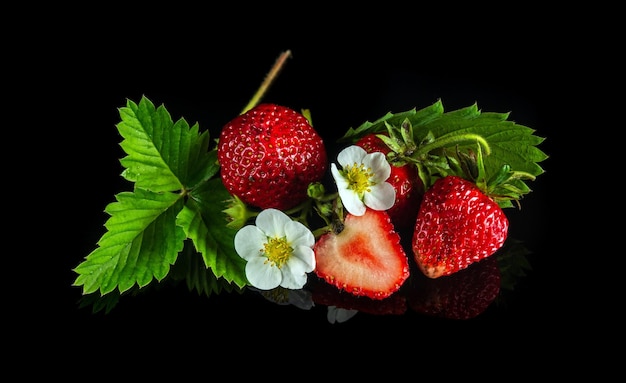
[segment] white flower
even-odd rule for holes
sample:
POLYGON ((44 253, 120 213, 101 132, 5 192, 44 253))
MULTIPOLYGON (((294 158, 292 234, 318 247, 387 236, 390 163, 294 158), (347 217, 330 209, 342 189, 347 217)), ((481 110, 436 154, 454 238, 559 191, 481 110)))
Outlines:
POLYGON ((249 282, 255 287, 261 290, 269 290, 279 286, 289 289, 301 289, 307 281, 307 273, 313 271, 316 265, 313 248, 315 241, 314 236, 308 228, 301 223, 294 221, 282 211, 275 209, 267 209, 260 212, 256 219, 256 226, 252 225, 243 226, 236 234, 234 240, 235 249, 240 256, 247 261, 245 272, 249 282))
POLYGON ((338 161, 343 170, 339 170, 333 162, 331 166, 331 172, 338 188, 339 195, 344 206, 351 214, 359 216, 365 214, 366 206, 376 210, 386 210, 392 207, 395 201, 395 190, 391 184, 386 181, 391 173, 391 167, 383 153, 379 152, 368 153, 361 147, 354 145, 345 148, 338 155, 338 161))

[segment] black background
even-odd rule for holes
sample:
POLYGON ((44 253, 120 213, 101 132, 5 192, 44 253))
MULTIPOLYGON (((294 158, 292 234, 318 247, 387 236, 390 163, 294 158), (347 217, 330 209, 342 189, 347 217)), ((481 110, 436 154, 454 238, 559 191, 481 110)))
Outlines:
POLYGON ((72 333, 99 337, 129 331, 142 335, 156 328, 185 339, 192 334, 280 334, 288 328, 304 329, 302 343, 362 336, 363 332, 380 339, 439 337, 424 327, 464 333, 471 322, 498 322, 507 326, 486 330, 497 339, 503 327, 517 329, 503 338, 534 334, 529 328, 537 326, 556 335, 562 333, 562 324, 582 316, 574 302, 574 289, 565 282, 575 264, 571 241, 573 223, 563 218, 562 186, 572 154, 567 154, 571 138, 564 117, 577 107, 568 102, 584 80, 573 83, 563 69, 576 58, 580 31, 566 24, 554 29, 554 15, 529 9, 506 10, 496 19, 474 13, 430 13, 420 9, 376 11, 361 16, 333 12, 283 18, 277 15, 259 17, 251 10, 243 18, 235 9, 192 13, 161 14, 147 23, 132 23, 133 16, 120 11, 105 22, 88 17, 58 27, 53 35, 39 34, 41 44, 53 49, 54 55, 41 55, 47 62, 37 69, 41 96, 55 106, 44 116, 52 123, 40 125, 43 141, 56 142, 48 158, 59 162, 49 182, 58 194, 54 210, 45 215, 46 225, 53 233, 41 269, 53 280, 35 291, 26 303, 30 317, 53 317, 39 328, 45 335, 56 335, 59 322, 72 333), (76 276, 72 271, 94 248, 105 231, 105 207, 120 192, 131 188, 121 177, 121 139, 115 126, 120 120, 118 108, 145 95, 156 105, 164 104, 174 121, 182 118, 212 132, 212 137, 245 106, 280 53, 289 48, 293 54, 263 100, 312 111, 314 124, 328 142, 343 134, 345 130, 388 113, 426 107, 440 98, 447 112, 476 103, 482 111, 511 112, 509 119, 536 130, 536 135, 547 138, 539 147, 551 157, 540 164, 547 171, 530 184, 533 192, 522 200, 522 210, 506 210, 511 222, 510 236, 523 241, 532 252, 529 258, 532 268, 506 307, 491 307, 473 321, 465 322, 432 319, 410 311, 401 316, 358 315, 343 324, 329 324, 324 306, 307 311, 290 306, 278 306, 255 295, 221 295, 207 298, 177 287, 123 300, 110 314, 93 314, 87 309, 79 309, 80 289, 71 286, 76 276), (63 216, 62 229, 58 224, 57 214, 63 216))

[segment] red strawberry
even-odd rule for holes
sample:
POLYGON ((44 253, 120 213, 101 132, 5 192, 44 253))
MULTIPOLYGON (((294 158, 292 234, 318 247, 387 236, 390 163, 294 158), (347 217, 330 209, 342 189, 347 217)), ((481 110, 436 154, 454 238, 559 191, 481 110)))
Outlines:
POLYGON ((474 318, 486 310, 494 301, 500 292, 501 278, 497 257, 488 257, 452 275, 435 279, 428 278, 418 274, 413 277, 411 287, 407 295, 408 304, 411 309, 419 313, 442 318, 462 320, 474 318))
POLYGON ((317 241, 314 246, 316 261, 316 275, 332 285, 357 296, 364 296, 374 299, 383 299, 398 291, 409 275, 408 257, 400 243, 400 237, 396 231, 386 211, 376 211, 367 207, 365 214, 361 216, 347 215, 340 232, 332 231, 322 235, 317 241))
MULTIPOLYGON (((396 199, 394 205, 387 211, 390 216, 392 221, 397 229, 411 228, 414 226, 421 199, 423 194, 423 184, 418 175, 417 167, 408 163, 401 166, 391 165, 391 175, 387 181, 393 186, 396 192, 396 199)), ((381 152, 386 155, 392 150, 375 134, 368 134, 357 141, 356 145, 361 147, 369 153, 376 152, 381 152)))
POLYGON ((425 192, 418 214, 412 240, 412 248, 417 265, 426 276, 432 278, 449 275, 466 268, 471 264, 491 255, 503 245, 508 233, 509 221, 497 203, 479 189, 474 183, 457 176, 450 175, 436 180, 431 188, 425 192))
POLYGON ((297 205, 307 199, 307 188, 309 183, 322 180, 327 167, 327 156, 323 140, 303 115, 289 108, 273 104, 259 104, 254 108, 238 116, 225 125, 221 132, 217 149, 218 158, 221 168, 221 180, 230 193, 239 197, 244 203, 264 209, 273 208, 285 210, 297 205))

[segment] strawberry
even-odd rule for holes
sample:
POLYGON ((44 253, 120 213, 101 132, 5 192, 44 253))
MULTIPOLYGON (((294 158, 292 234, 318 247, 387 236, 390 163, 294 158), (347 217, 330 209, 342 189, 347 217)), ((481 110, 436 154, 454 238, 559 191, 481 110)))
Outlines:
MULTIPOLYGON (((417 168, 414 164, 406 163, 399 165, 391 163, 391 175, 387 181, 393 186, 396 192, 396 199, 393 206, 387 210, 395 227, 399 230, 409 228, 413 228, 423 193, 423 183, 419 177, 417 168)), ((359 139, 355 144, 365 149, 367 153, 377 152, 381 152, 386 155, 392 150, 375 134, 370 133, 359 139)))
POLYGON ((307 188, 310 183, 321 180, 327 168, 327 155, 323 140, 309 122, 305 116, 287 107, 267 103, 258 105, 245 113, 238 116, 226 124, 221 131, 217 148, 218 161, 221 167, 221 179, 228 192, 238 197, 245 203, 262 209, 273 208, 284 210, 291 208, 303 202, 307 197, 307 188))
POLYGON ((335 287, 348 292, 356 296, 364 296, 374 299, 380 300, 388 297, 399 289, 409 276, 409 269, 408 258, 400 242, 400 236, 395 230, 387 212, 367 208, 365 214, 361 216, 347 214, 342 225, 337 225, 342 229, 327 232, 321 235, 314 246, 316 261, 316 275, 335 287))
POLYGON ((433 279, 417 274, 412 279, 412 283, 407 295, 408 306, 415 312, 435 317, 460 320, 471 319, 483 313, 495 300, 500 293, 501 277, 497 257, 488 257, 471 265, 465 269, 445 277, 433 279))
POLYGON ((417 217, 412 239, 412 248, 415 260, 420 269, 427 277, 434 278, 449 275, 466 268, 471 264, 490 256, 503 245, 508 233, 509 221, 500 206, 474 183, 454 174, 437 179, 434 183, 424 194, 417 217))

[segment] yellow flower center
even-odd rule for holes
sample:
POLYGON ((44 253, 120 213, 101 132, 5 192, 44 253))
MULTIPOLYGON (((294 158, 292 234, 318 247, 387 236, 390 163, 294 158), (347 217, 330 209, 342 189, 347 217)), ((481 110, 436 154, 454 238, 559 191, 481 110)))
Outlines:
POLYGON ((276 266, 279 268, 281 268, 283 264, 287 262, 293 251, 285 236, 281 238, 275 237, 273 238, 269 238, 267 242, 264 244, 264 248, 265 254, 268 258, 266 262, 271 262, 271 266, 276 266))
POLYGON ((367 168, 361 164, 357 164, 355 161, 354 165, 350 166, 349 165, 344 168, 344 174, 346 179, 348 183, 348 188, 355 191, 361 198, 365 192, 369 192, 371 191, 370 187, 375 184, 370 180, 373 175, 371 168, 367 168))

